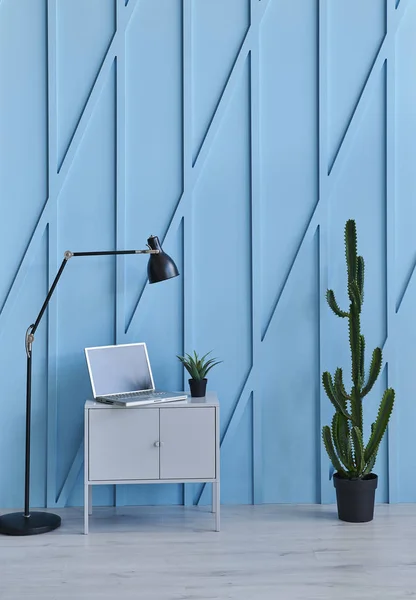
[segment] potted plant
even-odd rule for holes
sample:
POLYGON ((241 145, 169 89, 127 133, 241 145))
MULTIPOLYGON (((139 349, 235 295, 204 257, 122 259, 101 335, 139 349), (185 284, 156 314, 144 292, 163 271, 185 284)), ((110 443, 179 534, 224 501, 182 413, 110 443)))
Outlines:
POLYGON ((200 358, 195 351, 192 357, 189 353, 184 356, 177 356, 191 376, 189 380, 190 389, 192 397, 204 397, 206 393, 207 380, 206 376, 212 368, 221 362, 214 358, 207 359, 212 350, 200 358))
POLYGON ((335 315, 348 320, 352 370, 352 388, 348 393, 344 386, 342 368, 337 368, 333 378, 329 372, 324 372, 322 378, 324 389, 335 410, 331 427, 324 425, 322 433, 324 444, 335 471, 333 478, 336 491, 339 519, 350 522, 367 522, 373 520, 375 496, 378 478, 373 472, 380 443, 386 430, 394 404, 395 392, 390 388, 384 392, 375 422, 371 426, 371 434, 365 446, 363 435, 363 400, 372 389, 380 373, 382 364, 382 352, 379 347, 373 351, 371 363, 367 377, 365 375, 365 338, 361 333, 360 318, 364 295, 364 258, 357 255, 357 237, 355 220, 348 220, 345 227, 345 245, 348 281, 349 312, 340 309, 332 290, 327 290, 326 297, 328 303, 335 315))

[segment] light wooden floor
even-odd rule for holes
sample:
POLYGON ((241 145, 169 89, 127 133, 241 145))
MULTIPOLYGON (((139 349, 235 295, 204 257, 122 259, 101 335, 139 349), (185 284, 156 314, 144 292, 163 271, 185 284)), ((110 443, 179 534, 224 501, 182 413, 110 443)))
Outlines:
POLYGON ((366 525, 343 524, 336 519, 334 507, 310 506, 294 506, 222 507, 222 533, 212 532, 213 516, 204 508, 163 507, 151 508, 95 509, 89 537, 82 535, 82 509, 62 509, 63 526, 54 533, 28 538, 0 537, 0 600, 34 599, 39 600, 125 600, 209 600, 295 600, 402 599, 416 596, 416 505, 384 506, 377 507, 376 521, 366 525))

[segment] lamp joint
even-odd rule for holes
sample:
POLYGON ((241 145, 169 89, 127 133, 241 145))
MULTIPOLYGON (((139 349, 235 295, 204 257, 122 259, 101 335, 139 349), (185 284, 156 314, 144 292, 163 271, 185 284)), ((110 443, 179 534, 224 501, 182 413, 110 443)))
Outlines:
POLYGON ((35 337, 33 333, 31 332, 34 326, 33 324, 26 330, 25 343, 26 353, 28 357, 30 357, 32 350, 32 345, 34 341, 35 337))
POLYGON ((74 256, 74 253, 68 250, 64 254, 64 259, 68 261, 70 259, 74 256))

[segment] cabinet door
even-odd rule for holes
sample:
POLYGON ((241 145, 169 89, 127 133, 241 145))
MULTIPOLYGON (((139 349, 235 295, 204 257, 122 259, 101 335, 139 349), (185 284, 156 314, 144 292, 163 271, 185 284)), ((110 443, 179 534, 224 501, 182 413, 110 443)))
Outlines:
POLYGON ((215 408, 211 407, 204 408, 160 408, 160 475, 161 479, 215 479, 216 435, 215 408))
POLYGON ((159 479, 159 447, 155 445, 159 440, 159 409, 152 409, 118 408, 116 409, 98 409, 90 410, 89 417, 89 479, 97 481, 117 480, 159 479))

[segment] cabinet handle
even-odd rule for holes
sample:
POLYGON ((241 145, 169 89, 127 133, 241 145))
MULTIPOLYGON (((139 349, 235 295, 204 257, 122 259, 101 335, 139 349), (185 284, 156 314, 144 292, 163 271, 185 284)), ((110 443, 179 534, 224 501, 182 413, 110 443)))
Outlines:
POLYGON ((160 441, 156 441, 154 444, 155 447, 159 447, 161 446, 161 442, 160 441))

